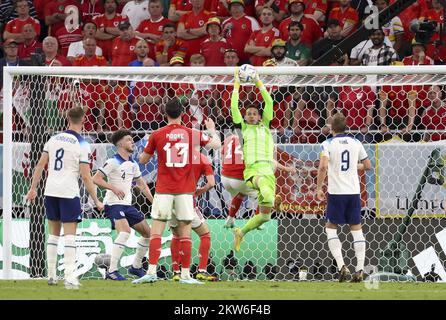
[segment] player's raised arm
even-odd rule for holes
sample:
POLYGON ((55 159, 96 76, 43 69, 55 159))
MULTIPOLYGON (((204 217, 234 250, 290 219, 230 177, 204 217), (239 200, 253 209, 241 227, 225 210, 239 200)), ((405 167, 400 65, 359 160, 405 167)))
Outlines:
POLYGON ((32 202, 34 201, 37 195, 37 186, 41 178, 43 171, 48 163, 49 161, 49 157, 48 152, 44 151, 41 156, 36 166, 33 174, 31 186, 26 196, 26 200, 32 202))
POLYGON ((273 117, 273 101, 270 95, 266 89, 263 83, 260 79, 258 74, 256 72, 255 80, 256 78, 255 86, 259 89, 263 99, 265 103, 265 106, 263 111, 262 120, 263 121, 265 125, 269 126, 269 123, 272 121, 273 117))
POLYGON ((96 206, 99 211, 102 211, 104 207, 103 203, 98 199, 96 190, 91 174, 90 168, 90 164, 88 163, 80 163, 80 174, 82 179, 89 194, 92 198, 95 203, 96 206))
POLYGON ((238 67, 235 68, 234 77, 234 86, 231 97, 231 114, 233 121, 234 124, 244 124, 243 118, 240 112, 238 104, 239 102, 239 98, 240 80, 238 74, 238 67))
POLYGON ((219 149, 221 146, 221 140, 219 135, 216 130, 214 121, 213 120, 209 118, 210 119, 205 120, 205 125, 208 133, 210 137, 210 141, 206 144, 206 147, 214 149, 219 149))
POLYGON ((150 202, 151 203, 153 203, 153 196, 146 182, 143 178, 142 176, 136 179, 135 179, 137 187, 138 187, 145 196, 150 202))

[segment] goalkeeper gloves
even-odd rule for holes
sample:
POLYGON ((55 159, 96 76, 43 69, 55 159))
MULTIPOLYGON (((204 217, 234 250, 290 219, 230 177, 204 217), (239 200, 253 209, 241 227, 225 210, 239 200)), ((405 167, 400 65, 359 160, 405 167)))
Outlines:
POLYGON ((265 89, 263 82, 261 81, 259 76, 257 72, 256 71, 255 79, 255 83, 256 87, 260 89, 260 90, 265 89))

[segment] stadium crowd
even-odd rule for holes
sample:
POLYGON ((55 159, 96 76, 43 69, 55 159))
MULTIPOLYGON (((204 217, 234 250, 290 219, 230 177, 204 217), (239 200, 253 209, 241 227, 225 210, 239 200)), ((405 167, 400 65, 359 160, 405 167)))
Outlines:
MULTIPOLYGON (((132 0, 3 0, 0 5, 0 19, 3 53, 0 63, 3 72, 3 66, 31 65, 52 66, 121 66, 144 67, 171 66, 234 66, 247 63, 257 66, 304 66, 310 64, 357 29, 365 18, 366 7, 373 4, 381 11, 395 1, 388 0, 361 1, 357 0, 132 0)), ((381 141, 390 137, 396 132, 409 141, 445 139, 446 119, 445 92, 441 86, 418 86, 366 87, 288 87, 285 91, 273 88, 275 118, 271 125, 276 130, 281 142, 322 142, 328 135, 333 114, 340 111, 346 115, 349 127, 357 132, 357 137, 364 141, 381 141), (428 133, 420 134, 421 129, 427 129, 428 133)), ((77 98, 88 106, 88 121, 85 127, 86 131, 101 132, 115 131, 122 127, 134 130, 155 130, 164 123, 163 104, 169 97, 178 96, 188 106, 188 116, 182 121, 199 128, 207 116, 212 117, 217 123, 219 129, 227 128, 232 122, 229 111, 231 87, 226 86, 175 84, 144 82, 82 81, 75 91, 65 83, 52 83, 53 89, 47 104, 53 119, 47 123, 55 130, 62 126, 63 114, 77 98)), ((373 30, 370 39, 360 43, 349 52, 345 52, 334 60, 330 65, 417 65, 442 64, 446 59, 446 36, 440 37, 438 31, 443 22, 443 8, 438 0, 422 0, 414 3, 380 29, 373 30), (436 21, 436 29, 429 41, 420 41, 410 29, 411 21, 436 21)), ((14 106, 14 130, 25 130, 27 120, 21 107, 14 106)), ((248 86, 240 94, 241 105, 246 105, 260 98, 248 86)), ((25 90, 15 89, 14 95, 23 95, 25 90)))

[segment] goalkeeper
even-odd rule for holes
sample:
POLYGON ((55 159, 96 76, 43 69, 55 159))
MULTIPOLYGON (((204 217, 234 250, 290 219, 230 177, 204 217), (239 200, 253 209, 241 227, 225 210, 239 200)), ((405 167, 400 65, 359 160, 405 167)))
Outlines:
POLYGON ((255 188, 258 192, 258 199, 260 210, 260 214, 256 215, 249 220, 242 229, 236 228, 234 231, 234 248, 237 253, 240 249, 240 245, 243 238, 247 233, 257 228, 266 222, 270 220, 271 212, 274 205, 276 186, 276 181, 274 173, 274 144, 272 135, 269 128, 269 125, 273 117, 273 100, 256 73, 255 84, 260 91, 265 104, 262 116, 259 105, 249 105, 246 109, 246 114, 244 120, 238 107, 240 82, 238 75, 238 68, 236 68, 234 76, 234 88, 231 98, 231 114, 234 124, 241 126, 243 141, 243 153, 245 165, 244 175, 244 179, 248 187, 255 188))

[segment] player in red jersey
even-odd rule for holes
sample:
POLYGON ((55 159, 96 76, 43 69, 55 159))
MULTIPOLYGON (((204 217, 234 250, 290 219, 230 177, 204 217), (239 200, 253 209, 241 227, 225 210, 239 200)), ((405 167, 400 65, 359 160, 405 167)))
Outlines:
POLYGON ((268 7, 263 7, 262 12, 260 19, 262 23, 262 28, 251 35, 248 42, 245 47, 245 52, 252 54, 250 59, 253 66, 262 66, 264 61, 268 60, 271 56, 271 46, 274 40, 279 37, 280 34, 278 29, 275 28, 272 23, 274 18, 272 9, 268 7))
POLYGON ((133 29, 129 22, 130 21, 122 21, 119 25, 120 36, 113 41, 111 58, 112 56, 112 66, 128 66, 131 61, 136 60, 137 56, 135 52, 136 44, 142 39, 135 37, 133 29))
MULTIPOLYGON (((195 215, 194 219, 191 223, 191 226, 195 233, 200 237, 198 273, 196 276, 196 280, 211 281, 217 281, 218 279, 207 272, 208 259, 211 246, 211 237, 209 228, 200 210, 196 204, 197 198, 211 189, 215 186, 215 179, 212 165, 206 156, 195 149, 193 157, 194 161, 193 168, 196 185, 197 185, 202 176, 206 178, 206 184, 202 187, 197 189, 194 195, 194 203, 195 215)), ((171 245, 172 266, 174 274, 172 280, 176 281, 180 281, 180 261, 179 246, 180 242, 177 230, 178 222, 175 218, 168 223, 173 234, 171 245)))
POLYGON ((181 276, 180 283, 203 284, 190 276, 191 240, 191 222, 194 218, 193 198, 196 188, 193 166, 193 151, 195 146, 206 146, 217 150, 220 146, 221 142, 216 130, 214 122, 210 119, 205 122, 210 137, 200 132, 181 125, 181 119, 183 112, 183 105, 175 98, 166 103, 165 109, 168 125, 153 132, 150 136, 147 145, 139 158, 140 164, 146 164, 156 151, 158 163, 158 171, 155 194, 151 212, 152 222, 152 231, 149 248, 149 268, 145 276, 132 282, 137 284, 157 281, 156 270, 161 251, 161 236, 165 228, 166 222, 174 217, 179 221, 177 230, 180 237, 181 267, 181 276))
POLYGON ((104 0, 104 5, 105 13, 94 17, 93 20, 97 27, 96 35, 95 35, 98 40, 98 45, 103 51, 103 55, 107 60, 111 60, 111 56, 113 44, 113 40, 119 36, 120 34, 118 26, 121 21, 128 21, 127 17, 123 16, 115 11, 117 10, 118 2, 115 0, 104 0))
POLYGON ((195 54, 200 52, 200 45, 202 41, 204 41, 207 35, 206 28, 206 22, 211 18, 216 15, 204 9, 204 0, 190 0, 192 4, 192 10, 182 16, 178 24, 177 31, 177 36, 186 42, 189 49, 188 54, 185 59, 186 64, 190 63, 189 62, 189 57, 195 54))

